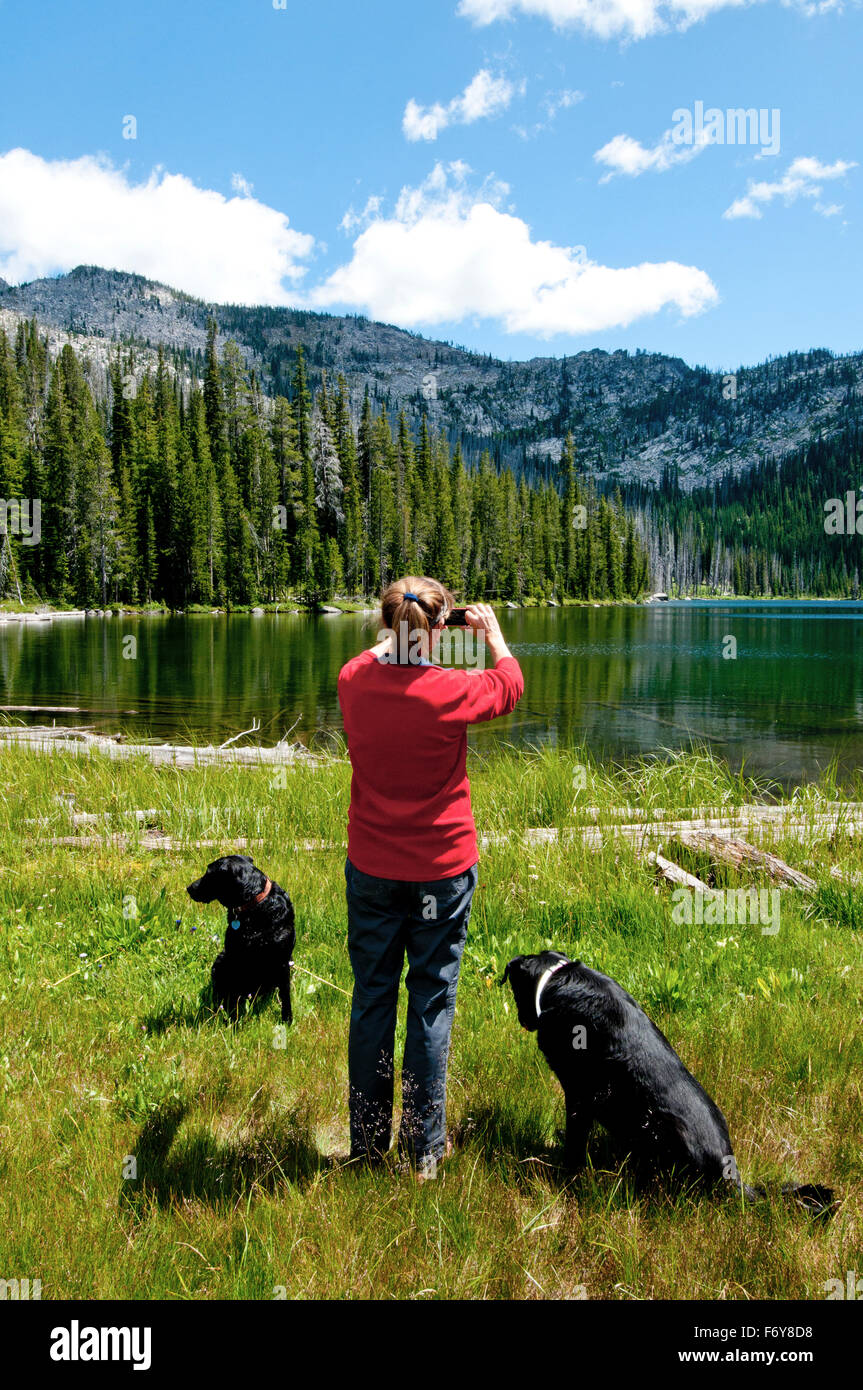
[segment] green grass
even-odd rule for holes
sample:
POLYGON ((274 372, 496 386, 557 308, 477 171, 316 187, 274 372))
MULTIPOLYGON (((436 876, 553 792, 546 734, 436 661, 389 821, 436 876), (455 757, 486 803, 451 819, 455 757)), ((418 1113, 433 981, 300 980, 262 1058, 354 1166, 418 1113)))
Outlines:
MULTIPOLYGON (((650 869, 625 846, 497 844, 483 853, 459 993, 450 1068, 449 1121, 458 1145, 437 1182, 420 1187, 394 1168, 373 1175, 331 1164, 348 1147, 346 1052, 348 997, 303 973, 295 975, 295 1022, 281 1048, 276 1001, 231 1028, 201 998, 225 926, 221 909, 193 906, 183 887, 241 835, 263 839, 250 853, 293 894, 298 916, 297 964, 349 991, 342 849, 297 849, 300 841, 341 841, 345 833, 350 769, 343 760, 289 771, 279 787, 271 770, 223 766, 180 772, 138 764, 4 750, 0 758, 0 1005, 0 1176, 6 1204, 0 1239, 0 1278, 41 1278, 43 1298, 254 1298, 293 1297, 499 1298, 824 1298, 823 1282, 861 1267, 861 996, 863 989, 863 894, 828 878, 831 863, 863 872, 863 849, 853 839, 780 845, 778 852, 819 879, 817 895, 783 894, 781 931, 676 925, 666 889, 656 892, 650 869), (510 955, 553 945, 614 976, 641 1001, 727 1115, 741 1171, 751 1181, 812 1180, 834 1185, 845 1200, 830 1224, 814 1223, 773 1201, 743 1212, 732 1202, 634 1192, 600 1131, 593 1137, 593 1169, 575 1178, 558 1169, 561 1090, 495 979, 510 955), (73 833, 57 793, 72 793, 77 811, 110 812, 107 829, 129 828, 125 809, 158 808, 158 825, 181 841, 216 839, 219 848, 154 852, 130 845, 50 846, 51 837, 73 833), (138 1178, 123 1177, 129 1155, 136 1159, 138 1178)), ((764 792, 701 752, 650 760, 628 770, 593 767, 585 754, 504 752, 472 763, 473 800, 479 828, 494 833, 578 822, 582 806, 687 809, 706 804, 731 806, 764 792), (575 765, 586 784, 572 796, 575 765)))

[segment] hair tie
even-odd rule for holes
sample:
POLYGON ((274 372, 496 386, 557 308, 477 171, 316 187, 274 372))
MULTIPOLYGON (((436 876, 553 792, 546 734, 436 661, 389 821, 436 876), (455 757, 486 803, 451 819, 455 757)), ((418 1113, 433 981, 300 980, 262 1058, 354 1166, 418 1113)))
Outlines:
POLYGON ((420 601, 416 595, 411 592, 406 592, 403 594, 403 598, 409 600, 419 603, 420 601))

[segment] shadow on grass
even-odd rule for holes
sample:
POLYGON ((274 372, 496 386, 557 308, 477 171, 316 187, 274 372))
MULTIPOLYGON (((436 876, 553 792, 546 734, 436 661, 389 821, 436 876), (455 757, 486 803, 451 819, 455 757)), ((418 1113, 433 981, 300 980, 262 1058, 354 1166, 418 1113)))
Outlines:
POLYGON ((612 1207, 629 1209, 637 1205, 647 1212, 690 1209, 707 1195, 686 1182, 670 1183, 640 1175, 601 1125, 594 1125, 588 1147, 588 1162, 584 1168, 574 1171, 563 1164, 563 1130, 557 1131, 554 1145, 548 1145, 539 1117, 520 1115, 514 1106, 504 1104, 475 1111, 453 1132, 458 1147, 481 1149, 487 1168, 496 1167, 502 1179, 509 1185, 520 1188, 532 1186, 539 1177, 552 1188, 568 1189, 575 1201, 597 1210, 612 1207))
POLYGON ((458 1149, 480 1150, 485 1167, 497 1169, 502 1179, 509 1184, 520 1187, 530 1185, 539 1174, 557 1185, 571 1181, 572 1175, 562 1165, 562 1145, 550 1147, 546 1140, 544 1126, 538 1116, 520 1110, 513 1104, 503 1103, 475 1109, 453 1128, 453 1138, 458 1149))
POLYGON ((264 1122, 249 1135, 221 1139, 203 1124, 178 1134, 190 1110, 189 1102, 174 1099, 164 1102, 146 1121, 133 1148, 138 1177, 121 1182, 120 1206, 141 1219, 154 1202, 162 1208, 180 1201, 200 1201, 216 1207, 235 1203, 239 1197, 257 1193, 271 1193, 290 1185, 304 1190, 320 1172, 330 1168, 329 1160, 319 1151, 312 1138, 308 1123, 294 1114, 264 1122))
POLYGON ((273 1001, 273 994, 260 996, 246 1003, 244 1010, 234 1018, 224 1008, 215 1008, 211 989, 209 985, 202 989, 196 1003, 180 1006, 170 1003, 157 1012, 145 1015, 141 1021, 149 1035, 159 1035, 174 1027, 197 1029, 206 1024, 229 1027, 234 1026, 248 1016, 256 1016, 266 1011, 273 1001))

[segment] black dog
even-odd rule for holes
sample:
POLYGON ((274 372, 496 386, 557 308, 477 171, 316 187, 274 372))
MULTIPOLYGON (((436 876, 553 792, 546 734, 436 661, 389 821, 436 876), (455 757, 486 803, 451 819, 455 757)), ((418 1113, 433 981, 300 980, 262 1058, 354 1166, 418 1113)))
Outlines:
POLYGON ((212 862, 204 875, 186 888, 195 902, 208 903, 217 900, 228 909, 224 949, 213 963, 211 974, 214 1002, 236 1016, 247 998, 268 997, 277 987, 280 993, 282 1021, 289 1024, 292 1020, 290 989, 291 958, 295 943, 294 909, 287 892, 258 869, 249 856, 231 855, 212 862))
MULTIPOLYGON (((640 1006, 616 981, 554 950, 536 955, 515 957, 507 966, 501 983, 510 980, 521 1026, 537 1033, 538 1045, 564 1089, 566 1112, 564 1163, 571 1168, 583 1167, 591 1127, 596 1119, 631 1158, 638 1178, 669 1174, 708 1190, 729 1186, 751 1201, 766 1194, 742 1184, 724 1116, 640 1006)), ((834 1204, 831 1190, 819 1187, 786 1185, 782 1193, 818 1215, 834 1204)))

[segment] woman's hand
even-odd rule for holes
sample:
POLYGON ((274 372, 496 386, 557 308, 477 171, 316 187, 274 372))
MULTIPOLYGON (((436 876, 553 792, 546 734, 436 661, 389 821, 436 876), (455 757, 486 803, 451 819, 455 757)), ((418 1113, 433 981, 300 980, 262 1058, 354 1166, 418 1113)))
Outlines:
POLYGON ((484 603, 475 603, 467 607, 465 613, 465 619, 468 626, 483 631, 485 635, 485 641, 494 663, 503 657, 507 657, 511 655, 501 630, 498 619, 491 606, 484 603))
POLYGON ((395 633, 390 629, 382 629, 377 635, 377 641, 369 650, 379 659, 394 659, 395 645, 395 633))
POLYGON ((493 633, 502 636, 498 620, 491 606, 484 603, 475 603, 467 607, 465 611, 465 618, 468 626, 479 629, 484 629, 489 636, 493 633))

